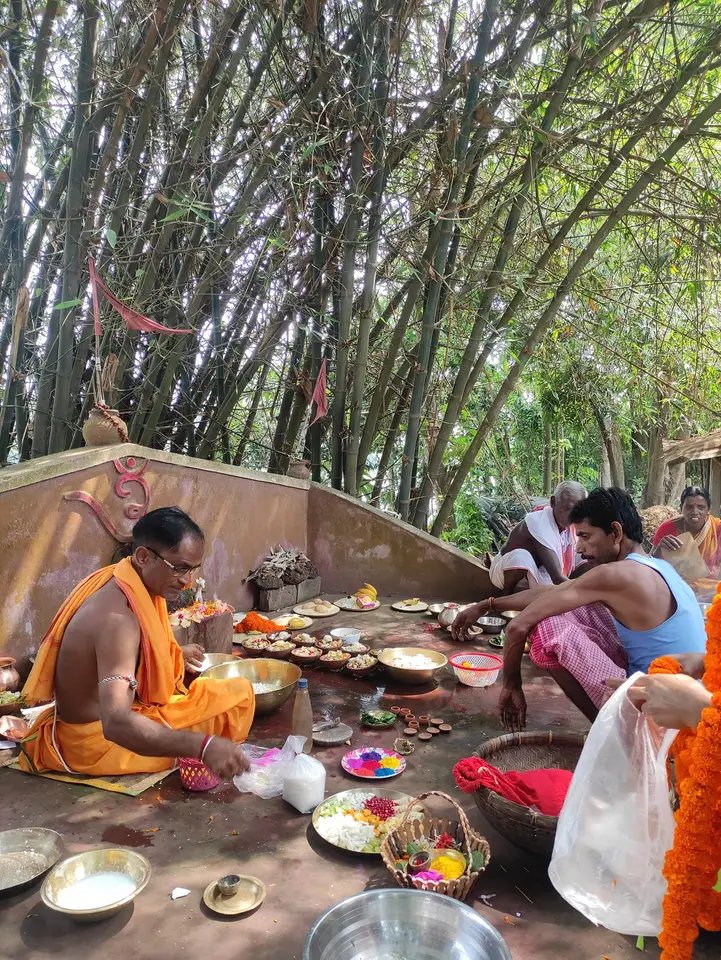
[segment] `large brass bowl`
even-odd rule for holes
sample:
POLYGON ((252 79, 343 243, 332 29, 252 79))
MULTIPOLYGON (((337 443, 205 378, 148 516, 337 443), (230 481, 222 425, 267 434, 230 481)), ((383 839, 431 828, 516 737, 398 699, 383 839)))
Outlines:
POLYGON ((202 674, 213 667, 226 662, 232 662, 235 658, 233 653, 205 653, 201 665, 197 668, 190 664, 186 664, 186 671, 191 674, 202 674))
POLYGON ((64 853, 64 847, 61 835, 55 831, 44 828, 19 828, 0 832, 0 896, 16 893, 32 885, 56 863, 64 853))
POLYGON ((430 682, 438 671, 447 665, 447 658, 442 654, 434 650, 420 647, 396 647, 392 648, 386 648, 379 652, 378 660, 391 677, 406 685, 420 685, 430 682), (407 668, 394 665, 393 660, 399 653, 410 655, 422 655, 437 664, 432 668, 424 669, 407 668))
POLYGON ((267 658, 253 658, 224 663, 205 671, 196 682, 201 682, 206 679, 229 679, 237 677, 244 677, 254 684, 273 683, 277 688, 264 693, 256 693, 255 711, 256 715, 264 715, 275 711, 287 701, 295 689, 303 671, 293 663, 267 658))
POLYGON ((151 866, 146 857, 133 850, 117 848, 87 851, 69 858, 56 865, 47 876, 41 889, 41 897, 45 905, 52 910, 66 915, 80 922, 95 922, 112 916, 133 900, 146 887, 151 875, 151 866), (91 898, 98 893, 97 886, 104 883, 100 878, 110 874, 117 874, 131 881, 132 887, 110 902, 103 902, 100 906, 92 903, 91 898), (78 893, 77 902, 71 905, 63 899, 67 891, 82 883, 85 894, 78 893), (97 878, 97 883, 93 887, 92 878, 97 878), (87 904, 83 906, 83 895, 87 904))

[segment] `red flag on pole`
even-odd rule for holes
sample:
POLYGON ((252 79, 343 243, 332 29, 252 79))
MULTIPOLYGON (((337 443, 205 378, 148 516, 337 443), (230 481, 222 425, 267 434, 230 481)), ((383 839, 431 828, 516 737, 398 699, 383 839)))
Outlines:
POLYGON ((312 401, 316 403, 316 414, 310 425, 314 424, 319 420, 326 416, 328 407, 326 392, 326 375, 327 359, 323 358, 312 396, 312 401))
POLYGON ((111 306, 121 317, 129 329, 153 333, 160 333, 177 335, 195 333, 192 329, 171 328, 158 323, 123 303, 115 296, 97 274, 94 261, 91 257, 89 261, 89 274, 92 292, 95 336, 99 336, 103 333, 100 318, 98 291, 104 296, 111 306))

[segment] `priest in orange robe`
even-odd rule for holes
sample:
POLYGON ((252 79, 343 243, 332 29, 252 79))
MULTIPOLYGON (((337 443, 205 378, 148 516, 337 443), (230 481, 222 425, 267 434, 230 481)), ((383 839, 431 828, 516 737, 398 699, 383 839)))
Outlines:
POLYGON ((131 556, 85 578, 62 605, 40 647, 22 696, 29 703, 56 703, 41 713, 21 745, 20 765, 29 773, 48 770, 98 776, 161 771, 170 768, 178 757, 200 757, 218 776, 228 779, 249 766, 238 743, 246 739, 254 714, 255 699, 252 684, 244 678, 221 680, 198 678, 188 690, 184 685, 184 656, 171 631, 166 601, 176 599, 201 565, 205 543, 203 531, 178 507, 151 511, 134 526, 131 556))

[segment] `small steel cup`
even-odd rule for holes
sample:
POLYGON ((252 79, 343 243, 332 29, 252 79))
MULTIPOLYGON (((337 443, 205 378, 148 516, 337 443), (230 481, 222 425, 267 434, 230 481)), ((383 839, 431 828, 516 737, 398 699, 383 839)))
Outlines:
POLYGON ((237 891, 241 882, 240 876, 232 874, 220 878, 217 883, 218 891, 223 898, 231 898, 237 891))

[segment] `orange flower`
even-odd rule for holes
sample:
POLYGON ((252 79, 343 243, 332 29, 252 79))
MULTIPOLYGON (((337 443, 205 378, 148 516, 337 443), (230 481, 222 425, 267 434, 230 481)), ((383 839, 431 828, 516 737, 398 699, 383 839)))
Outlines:
POLYGON ((282 631, 285 628, 271 620, 265 618, 255 612, 249 612, 246 616, 240 623, 238 632, 246 633, 253 632, 260 632, 266 634, 282 631))
MULTIPOLYGON (((709 930, 721 930, 721 894, 714 889, 721 867, 721 593, 717 593, 706 621, 708 639, 704 685, 712 694, 712 705, 704 710, 696 731, 681 731, 674 745, 677 781, 680 798, 673 846, 666 856, 664 871, 668 886, 663 906, 663 928, 659 941, 662 948, 662 960, 692 960, 693 948, 700 926, 709 930)), ((679 673, 681 668, 672 658, 662 657, 652 664, 650 673, 679 673)))

